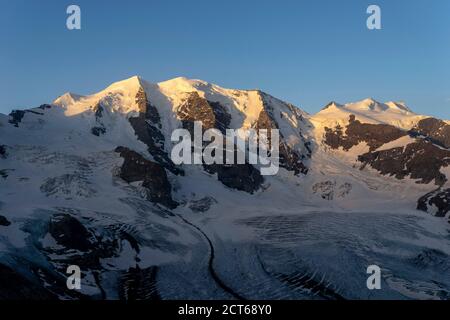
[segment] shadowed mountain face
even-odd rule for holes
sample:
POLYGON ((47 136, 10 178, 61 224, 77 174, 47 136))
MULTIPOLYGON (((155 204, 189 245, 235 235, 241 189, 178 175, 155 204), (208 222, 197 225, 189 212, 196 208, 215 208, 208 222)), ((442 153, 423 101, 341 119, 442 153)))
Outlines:
POLYGON ((138 139, 147 145, 149 153, 153 156, 155 160, 168 170, 174 174, 179 175, 184 173, 182 169, 178 168, 174 165, 167 152, 165 146, 165 137, 161 130, 162 130, 161 119, 157 108, 148 101, 147 96, 143 88, 141 86, 136 95, 136 102, 138 109, 138 116, 129 118, 130 123, 134 130, 138 139))
MULTIPOLYGON (((222 123, 217 119, 215 114, 214 109, 209 102, 205 99, 200 97, 197 92, 191 92, 188 96, 183 102, 177 111, 177 115, 182 122, 184 128, 190 131, 192 138, 194 135, 194 121, 200 121, 204 130, 214 128, 219 129, 219 127, 223 130, 229 127, 229 121, 222 123)), ((220 108, 220 110, 224 110, 224 108, 220 106, 217 102, 215 106, 220 108)))
POLYGON ((177 204, 172 200, 171 193, 171 186, 168 180, 166 172, 162 166, 146 159, 140 154, 125 147, 117 147, 115 151, 118 152, 124 161, 121 167, 119 176, 124 180, 129 183, 140 181, 142 181, 142 186, 147 192, 148 200, 165 205, 169 208, 175 208, 177 204))
POLYGON ((363 142, 369 147, 368 152, 358 154, 357 158, 363 170, 368 165, 383 175, 393 176, 398 179, 410 178, 421 184, 428 184, 432 182, 436 185, 443 186, 448 180, 445 174, 440 171, 450 165, 450 150, 446 149, 447 129, 445 122, 430 118, 420 120, 415 128, 408 130, 403 130, 392 125, 362 123, 355 119, 355 115, 351 115, 345 130, 339 125, 332 129, 325 126, 324 143, 334 149, 342 148, 345 152, 363 142), (415 138, 407 143, 383 148, 379 148, 399 139, 403 137, 415 138))
MULTIPOLYGON (((0 299, 213 299, 264 299, 269 298, 328 299, 367 298, 366 279, 360 279, 369 263, 381 260, 391 272, 383 278, 384 292, 374 298, 450 297, 450 279, 431 280, 436 273, 449 274, 444 266, 449 259, 450 245, 443 235, 449 219, 450 128, 447 122, 415 114, 402 103, 380 103, 370 99, 345 105, 332 103, 315 115, 308 115, 299 108, 258 90, 226 89, 203 81, 178 78, 156 84, 134 77, 113 84, 98 93, 88 96, 65 94, 51 103, 33 109, 13 111, 9 116, 0 116, 0 272, 0 299), (170 139, 175 129, 187 129, 193 138, 195 121, 201 121, 203 130, 216 129, 224 135, 230 129, 255 129, 260 139, 262 130, 279 130, 280 141, 269 141, 270 145, 278 142, 280 171, 274 176, 262 176, 259 164, 251 164, 247 156, 243 164, 175 164, 170 157, 175 142, 170 139), (83 275, 83 289, 77 293, 66 288, 67 265, 79 265, 83 275), (389 255, 399 250, 407 253, 404 258, 389 255), (353 275, 351 279, 340 273, 343 268, 353 275), (418 223, 425 218, 432 231, 418 223), (411 243, 418 233, 425 239, 411 243), (387 236, 393 234, 402 239, 394 241, 387 236), (367 251, 373 247, 381 248, 379 252, 367 251), (421 279, 421 285, 416 285, 413 279, 421 279)), ((232 153, 237 161, 238 145, 235 141, 232 153)))
POLYGON ((53 294, 48 290, 41 286, 36 284, 24 277, 18 272, 14 270, 7 266, 0 263, 0 300, 22 300, 26 299, 37 300, 56 300, 57 296, 53 294))
POLYGON ((407 135, 408 133, 391 125, 361 123, 360 121, 356 120, 354 115, 350 115, 348 124, 344 133, 343 129, 339 126, 333 129, 325 127, 326 134, 325 135, 325 143, 336 150, 340 147, 347 151, 353 147, 363 142, 367 143, 370 151, 373 151, 382 146, 382 145, 400 138, 407 135))
MULTIPOLYGON (((368 152, 357 153, 357 159, 361 164, 360 168, 364 169, 368 166, 376 170, 383 175, 392 176, 400 180, 407 179, 414 179, 417 184, 433 184, 442 187, 447 184, 448 178, 443 172, 450 164, 450 149, 448 149, 450 141, 450 126, 444 121, 432 118, 421 119, 409 130, 399 128, 392 125, 363 123, 355 119, 355 115, 351 115, 347 126, 343 129, 339 124, 334 128, 325 127, 324 143, 334 149, 342 148, 344 151, 348 151, 362 142, 366 143, 369 148, 368 152), (388 144, 404 137, 412 138, 401 143, 388 144)), ((418 198, 418 209, 423 211, 432 213, 444 217, 450 212, 450 208, 446 205, 448 196, 445 190, 438 189, 418 198), (433 205, 436 209, 432 209, 433 205)))
POLYGON ((414 134, 423 136, 433 143, 441 146, 445 148, 450 148, 450 125, 443 121, 438 119, 432 118, 427 118, 418 122, 417 126, 410 131, 414 134))
MULTIPOLYGON (((435 215, 439 217, 445 217, 450 210, 450 189, 438 189, 425 195, 419 199, 418 204, 418 209, 426 212, 434 212, 435 215)), ((450 218, 449 221, 450 223, 450 218)))
MULTIPOLYGON (((231 117, 224 106, 217 102, 211 102, 199 96, 197 92, 192 92, 185 100, 178 110, 177 115, 182 122, 183 128, 189 131, 193 140, 194 138, 194 122, 198 121, 202 123, 202 127, 203 131, 210 129, 218 129, 222 134, 226 134, 226 129, 230 129, 230 123, 231 117)), ((225 186, 250 193, 253 193, 259 189, 264 180, 259 171, 246 161, 245 164, 203 164, 204 170, 211 174, 217 174, 217 179, 222 182, 225 186)), ((224 159, 226 151, 226 139, 222 141, 224 147, 221 152, 224 159)), ((234 148, 235 152, 234 159, 237 159, 236 150, 236 145, 234 148)), ((207 143, 204 143, 203 147, 206 147, 207 143)))
POLYGON ((363 163, 363 166, 369 165, 380 172, 381 174, 394 176, 398 179, 403 179, 406 177, 413 179, 417 179, 417 183, 427 184, 433 182, 440 187, 448 181, 446 175, 441 172, 441 168, 447 167, 450 163, 450 151, 441 149, 441 148, 427 141, 420 141, 409 144, 405 147, 392 148, 388 150, 376 151, 363 154, 358 157, 359 161, 363 163))
MULTIPOLYGON (((291 148, 286 142, 286 139, 281 132, 279 146, 280 166, 288 171, 292 171, 296 174, 305 174, 309 171, 303 161, 310 157, 309 142, 303 141, 306 152, 302 153, 297 150, 291 148)), ((279 129, 279 125, 274 114, 279 110, 274 110, 273 104, 271 102, 274 98, 264 93, 261 93, 261 98, 263 102, 264 109, 260 113, 257 121, 255 127, 257 130, 262 129, 268 129, 268 137, 270 137, 270 129, 279 129)), ((299 122, 303 121, 302 116, 297 114, 295 109, 292 105, 286 104, 286 107, 291 110, 299 122)), ((299 135, 303 134, 300 130, 299 135)), ((279 103, 283 103, 280 100, 279 103)), ((272 143, 270 140, 269 138, 269 142, 272 143)), ((280 115, 282 117, 281 112, 280 115)))

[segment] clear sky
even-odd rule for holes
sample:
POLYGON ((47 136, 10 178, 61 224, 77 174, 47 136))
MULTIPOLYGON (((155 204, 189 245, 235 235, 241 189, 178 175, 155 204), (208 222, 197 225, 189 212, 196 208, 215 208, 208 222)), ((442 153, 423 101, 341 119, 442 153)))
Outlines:
POLYGON ((0 112, 7 113, 13 108, 34 107, 52 100, 67 91, 83 94, 99 91, 111 83, 137 74, 151 82, 157 82, 180 76, 205 80, 226 87, 244 89, 258 88, 300 107, 308 112, 315 112, 332 100, 343 103, 372 97, 380 101, 403 100, 416 112, 450 119, 450 0, 327 0, 266 1, 262 0, 194 0, 190 1, 150 0, 105 1, 101 0, 27 0, 0 0, 0 112), (66 27, 66 9, 69 4, 79 4, 82 12, 82 30, 69 31, 66 27), (368 4, 378 4, 382 11, 382 30, 369 31, 366 26, 368 4))

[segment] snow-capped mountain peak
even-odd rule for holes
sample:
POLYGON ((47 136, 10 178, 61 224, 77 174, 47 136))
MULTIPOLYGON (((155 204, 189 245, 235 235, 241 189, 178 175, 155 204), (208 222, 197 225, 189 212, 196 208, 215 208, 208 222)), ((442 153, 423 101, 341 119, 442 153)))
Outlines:
POLYGON ((363 122, 370 123, 381 123, 390 124, 405 129, 410 129, 420 120, 429 117, 424 115, 419 115, 415 113, 403 102, 395 102, 391 101, 384 103, 378 101, 372 98, 367 98, 360 101, 343 104, 339 104, 335 102, 331 102, 319 112, 312 117, 313 121, 329 125, 332 123, 346 123, 348 120, 350 115, 354 115, 355 117, 363 122))
POLYGON ((113 83, 99 92, 84 96, 70 93, 66 93, 54 100, 53 104, 61 107, 65 110, 65 114, 69 116, 82 113, 88 110, 95 110, 100 103, 105 108, 109 109, 113 112, 128 113, 138 111, 138 108, 136 104, 136 95, 146 82, 138 76, 134 76, 127 79, 113 83))
POLYGON ((72 104, 83 98, 84 98, 84 96, 70 92, 67 92, 57 98, 53 101, 53 104, 61 106, 68 106, 66 105, 72 104))
POLYGON ((384 103, 392 110, 399 110, 400 112, 413 113, 414 113, 406 104, 405 102, 401 101, 397 102, 391 101, 384 103))
MULTIPOLYGON (((402 103, 390 102, 382 103, 369 99, 343 105, 333 102, 315 115, 309 115, 292 105, 259 90, 226 89, 211 83, 181 77, 158 83, 151 83, 136 76, 113 83, 99 92, 84 96, 66 93, 50 104, 27 110, 15 110, 8 116, 0 115, 0 254, 7 258, 0 261, 0 270, 18 270, 10 291, 0 284, 0 294, 15 294, 17 285, 31 278, 41 291, 23 294, 38 295, 42 292, 66 299, 81 297, 66 288, 64 266, 76 264, 83 268, 85 290, 79 293, 88 297, 112 298, 133 296, 142 290, 147 296, 182 298, 191 295, 212 298, 218 292, 216 284, 211 286, 213 295, 203 295, 207 275, 199 268, 205 261, 205 254, 214 254, 213 245, 219 241, 215 264, 210 259, 206 271, 224 266, 223 262, 235 260, 222 256, 225 243, 246 240, 261 236, 279 239, 284 252, 288 232, 303 242, 305 234, 339 237, 352 232, 363 235, 374 233, 373 225, 365 220, 373 218, 381 234, 395 222, 403 233, 408 222, 416 240, 417 228, 410 218, 394 217, 385 225, 387 215, 379 216, 378 212, 416 213, 415 208, 443 217, 450 213, 450 125, 440 120, 414 114, 402 103), (205 128, 213 128, 223 132, 229 129, 279 130, 279 173, 273 176, 261 176, 259 164, 246 162, 239 164, 174 164, 171 155, 174 144, 171 137, 175 129, 194 130, 195 121, 201 121, 205 128), (186 291, 180 294, 180 278, 193 281, 181 289, 186 291), (321 212, 341 212, 324 220, 321 212), (307 221, 316 216, 325 226, 307 221), (365 214, 360 220, 355 214, 358 210, 365 214), (360 231, 356 220, 364 222, 360 231), (173 285, 169 275, 175 275, 173 285)), ((251 263, 251 267, 274 262, 270 247, 258 263, 251 263)), ((307 267, 307 295, 315 274, 307 267)), ((319 271, 317 281, 328 281, 329 271, 319 271)), ((338 294, 351 299, 354 295, 354 286, 349 292, 339 290, 338 294)), ((316 285, 326 297, 331 293, 328 285, 316 285)), ((284 264, 276 274, 276 287, 286 269, 284 264)), ((226 264, 224 270, 216 274, 224 275, 237 266, 226 264)), ((361 258, 359 248, 357 256, 345 258, 345 263, 361 258)), ((434 237, 426 243, 443 248, 434 237)), ((288 296, 299 298, 296 287, 288 296)), ((367 293, 365 281, 361 281, 363 295, 367 293)), ((413 278, 423 273, 420 264, 413 278)), ((245 293, 248 298, 254 298, 252 290, 245 293)), ((235 275, 249 273, 246 267, 235 275)), ((259 297, 273 294, 272 288, 259 297)), ((264 267, 262 276, 271 276, 264 267)), ((268 247, 265 241, 258 251, 268 247)), ((322 257, 317 265, 324 266, 322 257)), ((352 238, 348 243, 360 243, 352 238)))
POLYGON ((408 108, 404 102, 397 102, 391 101, 383 103, 376 100, 372 98, 367 98, 360 101, 344 104, 340 104, 334 101, 331 102, 325 106, 322 110, 330 109, 327 111, 338 109, 357 112, 380 112, 399 112, 407 114, 412 114, 413 112, 408 108))
POLYGON ((125 90, 134 90, 142 86, 142 82, 145 81, 140 76, 136 75, 129 78, 116 82, 113 83, 107 87, 104 91, 125 90))
POLYGON ((390 101, 391 102, 382 103, 372 98, 366 98, 366 99, 356 102, 345 104, 343 108, 354 111, 359 112, 395 112, 412 113, 410 109, 403 103, 398 103, 390 101))
POLYGON ((211 84, 205 81, 197 79, 189 79, 185 77, 178 77, 171 79, 161 82, 158 83, 159 86, 168 90, 181 91, 189 92, 194 91, 198 88, 201 87, 206 87, 211 86, 211 84))

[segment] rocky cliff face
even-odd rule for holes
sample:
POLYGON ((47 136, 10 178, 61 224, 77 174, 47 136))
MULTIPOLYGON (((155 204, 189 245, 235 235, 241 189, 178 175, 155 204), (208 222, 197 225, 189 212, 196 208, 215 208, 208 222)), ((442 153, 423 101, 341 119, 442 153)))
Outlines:
POLYGON ((324 143, 333 149, 342 148, 345 152, 362 143, 366 143, 369 151, 357 155, 357 159, 361 164, 361 169, 369 166, 383 175, 388 175, 400 179, 408 178, 416 180, 416 183, 427 184, 432 183, 442 187, 447 181, 447 176, 441 171, 450 165, 450 150, 445 149, 445 122, 434 119, 422 119, 412 130, 404 130, 392 125, 382 124, 362 123, 352 114, 349 118, 348 125, 344 128, 339 125, 333 128, 325 127, 324 143), (390 144, 404 137, 412 138, 396 144, 390 144))
POLYGON ((171 193, 171 186, 168 180, 167 175, 163 167, 157 163, 148 160, 138 153, 125 147, 117 147, 115 151, 118 152, 124 161, 120 169, 120 177, 128 183, 138 182, 142 181, 142 187, 146 188, 148 199, 153 202, 162 204, 170 208, 175 208, 178 204, 172 200, 171 193))
MULTIPOLYGON (((289 146, 283 133, 281 131, 279 146, 280 166, 289 171, 292 171, 296 174, 306 174, 308 171, 307 167, 304 162, 307 159, 311 156, 311 151, 309 148, 310 143, 306 141, 303 141, 303 154, 299 149, 295 150, 289 146)), ((280 110, 274 110, 273 103, 274 98, 264 93, 260 93, 264 108, 259 114, 255 127, 257 130, 264 129, 268 129, 268 136, 270 139, 270 129, 280 129, 274 113, 280 110)), ((299 122, 303 122, 304 120, 301 115, 298 114, 293 106, 288 104, 284 105, 289 109, 299 122)), ((302 135, 301 130, 298 134, 302 135)), ((282 117, 281 112, 280 115, 282 117)))
POLYGON ((425 118, 427 119, 420 120, 416 126, 411 130, 411 134, 416 135, 422 136, 426 139, 435 144, 441 146, 445 148, 450 148, 450 125, 443 121, 438 119, 432 118, 425 118))
POLYGON ((363 163, 363 167, 368 165, 377 170, 382 174, 394 176, 398 179, 403 179, 406 177, 413 179, 417 179, 417 183, 427 184, 433 182, 440 187, 448 181, 446 175, 441 172, 441 169, 450 165, 450 151, 444 150, 429 142, 424 140, 418 140, 417 142, 408 144, 404 147, 397 147, 391 149, 366 153, 359 156, 358 160, 363 163))
MULTIPOLYGON (((438 189, 431 192, 421 197, 418 201, 417 209, 422 211, 431 213, 439 217, 443 217, 447 216, 450 211, 450 189, 438 189)), ((450 222, 450 215, 449 217, 449 224, 450 222)))
MULTIPOLYGON (((230 129, 230 123, 231 117, 225 108, 218 102, 211 102, 199 96, 197 92, 193 92, 187 97, 177 111, 177 115, 182 122, 183 128, 187 129, 190 133, 192 139, 194 136, 194 122, 198 121, 202 123, 203 131, 214 128, 226 135, 226 129, 230 129)), ((259 171, 246 161, 246 164, 203 164, 204 169, 211 174, 217 174, 217 179, 227 187, 250 193, 257 191, 261 186, 264 180, 259 171)), ((224 146, 222 150, 223 159, 225 159, 226 145, 225 138, 222 142, 224 146)), ((236 162, 236 145, 234 148, 235 151, 234 158, 236 162)))
POLYGON ((0 156, 4 158, 6 157, 6 146, 2 145, 0 145, 0 156))
POLYGON ((136 102, 138 109, 138 116, 129 118, 130 123, 134 130, 138 139, 147 145, 148 151, 158 163, 159 163, 165 168, 174 174, 181 175, 184 173, 182 169, 175 166, 169 156, 165 146, 165 137, 162 131, 161 119, 157 108, 151 104, 147 98, 147 95, 142 87, 139 87, 139 90, 136 95, 136 102))
POLYGON ((381 124, 362 123, 358 120, 355 119, 355 115, 350 115, 348 124, 345 129, 339 126, 332 128, 325 127, 325 137, 324 142, 332 148, 337 150, 340 146, 346 151, 350 150, 353 147, 363 142, 367 143, 370 151, 373 151, 382 146, 382 145, 400 138, 408 134, 404 131, 391 125, 381 124))

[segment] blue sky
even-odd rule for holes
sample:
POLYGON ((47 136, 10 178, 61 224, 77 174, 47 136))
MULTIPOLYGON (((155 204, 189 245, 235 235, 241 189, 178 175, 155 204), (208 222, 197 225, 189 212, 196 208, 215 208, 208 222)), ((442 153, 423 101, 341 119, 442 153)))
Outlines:
POLYGON ((296 105, 309 112, 315 112, 332 100, 344 103, 371 97, 381 101, 404 100, 415 112, 450 118, 450 1, 446 0, 341 0, 276 1, 252 0, 202 0, 186 1, 148 0, 108 1, 104 0, 42 1, 0 0, 0 112, 7 113, 13 108, 33 107, 52 100, 66 91, 87 94, 99 91, 111 83, 138 74, 148 81, 157 82, 180 76, 202 79, 226 87, 245 89, 258 88, 296 105), (70 31, 66 29, 66 9, 69 4, 80 5, 82 13, 82 30, 70 31), (366 28, 366 10, 369 4, 378 4, 382 11, 382 30, 371 31, 366 28))

